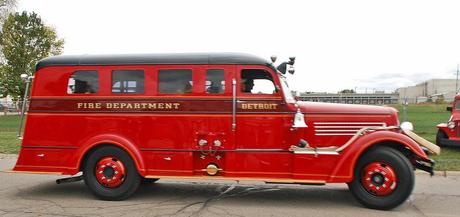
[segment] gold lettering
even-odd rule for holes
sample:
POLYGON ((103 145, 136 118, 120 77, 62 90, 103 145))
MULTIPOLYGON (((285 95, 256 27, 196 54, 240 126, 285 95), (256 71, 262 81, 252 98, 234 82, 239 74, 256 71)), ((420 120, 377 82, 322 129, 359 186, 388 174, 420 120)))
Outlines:
POLYGON ((173 104, 175 108, 175 109, 179 109, 179 107, 180 103, 173 103, 173 104))
MULTIPOLYGON (((102 103, 92 103, 78 102, 76 107, 79 109, 100 109, 104 108, 111 109, 159 109, 163 110, 168 109, 168 110, 172 109, 176 109, 176 110, 180 108, 181 103, 173 103, 169 102, 165 103, 161 102, 157 103, 132 103, 120 102, 108 103, 110 102, 102 103)), ((269 104, 241 104, 242 109, 259 109, 266 108, 269 104)), ((270 104, 269 106, 276 106, 276 104, 270 104)))

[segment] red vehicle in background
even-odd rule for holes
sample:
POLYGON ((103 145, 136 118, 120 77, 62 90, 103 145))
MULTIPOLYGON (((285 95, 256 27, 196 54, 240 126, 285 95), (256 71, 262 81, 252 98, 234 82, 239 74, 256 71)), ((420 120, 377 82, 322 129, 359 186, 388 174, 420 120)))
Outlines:
POLYGON ((438 131, 436 138, 436 145, 441 146, 460 147, 460 95, 457 95, 454 100, 452 106, 447 107, 447 111, 451 112, 451 115, 447 123, 442 123, 437 125, 438 131))
MULTIPOLYGON (((228 53, 209 54, 156 54, 148 55, 60 56, 43 59, 37 65, 34 77, 23 76, 26 81, 33 82, 21 150, 14 171, 74 175, 82 171, 84 182, 97 197, 107 200, 122 200, 133 194, 143 180, 154 181, 163 178, 218 180, 253 180, 275 183, 307 184, 346 183, 357 200, 368 207, 378 209, 391 209, 403 203, 411 193, 414 185, 414 167, 433 174, 433 162, 424 151, 439 155, 439 147, 414 134, 410 123, 399 123, 397 110, 389 107, 319 103, 296 101, 284 78, 287 71, 293 73, 294 58, 275 67, 273 63, 252 55, 228 53)), ((71 177, 60 181, 75 181, 80 177, 71 177)))

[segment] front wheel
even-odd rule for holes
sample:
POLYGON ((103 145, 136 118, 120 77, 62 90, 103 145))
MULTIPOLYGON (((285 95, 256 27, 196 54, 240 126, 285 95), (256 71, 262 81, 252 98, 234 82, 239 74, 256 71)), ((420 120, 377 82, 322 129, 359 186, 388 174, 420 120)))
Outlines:
POLYGON ((414 176, 413 167, 405 156, 396 150, 387 147, 383 147, 376 147, 363 155, 359 160, 355 169, 353 181, 349 185, 350 190, 357 200, 365 206, 374 209, 388 210, 396 207, 403 203, 410 195, 414 186, 414 176))
POLYGON ((436 144, 439 146, 443 146, 441 141, 444 139, 448 139, 448 137, 444 131, 440 129, 439 128, 436 136, 436 144))
POLYGON ((132 195, 136 191, 140 184, 141 180, 141 176, 139 175, 133 160, 128 153, 119 148, 111 146, 104 146, 93 151, 88 157, 84 166, 83 175, 85 182, 94 195, 103 200, 122 200, 132 195))

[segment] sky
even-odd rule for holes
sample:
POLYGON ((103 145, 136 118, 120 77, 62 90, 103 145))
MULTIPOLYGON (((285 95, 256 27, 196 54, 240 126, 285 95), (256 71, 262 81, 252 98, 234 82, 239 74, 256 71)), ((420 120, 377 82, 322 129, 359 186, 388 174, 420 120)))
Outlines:
POLYGON ((288 78, 291 88, 298 91, 335 92, 345 89, 355 89, 359 92, 370 92, 377 90, 393 91, 399 87, 414 85, 427 79, 440 78, 450 78, 455 79, 457 66, 460 61, 460 1, 410 1, 400 0, 372 1, 340 0, 296 1, 284 0, 280 1, 262 0, 203 1, 199 0, 187 1, 170 0, 166 1, 68 0, 18 0, 17 11, 34 11, 40 15, 46 24, 55 28, 59 36, 65 39, 64 54, 172 53, 197 52, 241 52, 253 54, 268 59, 273 55, 278 56, 277 65, 291 56, 296 56, 296 73, 288 78))

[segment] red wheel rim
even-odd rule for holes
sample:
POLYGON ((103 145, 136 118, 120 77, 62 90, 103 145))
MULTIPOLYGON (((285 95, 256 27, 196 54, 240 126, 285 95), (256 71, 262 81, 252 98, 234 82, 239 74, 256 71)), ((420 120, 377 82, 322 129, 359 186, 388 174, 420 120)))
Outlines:
POLYGON ((395 190, 397 183, 397 177, 392 167, 384 163, 378 162, 373 162, 364 167, 361 177, 361 181, 363 188, 370 193, 376 196, 385 196, 391 194, 395 190))
POLYGON ((97 162, 95 170, 95 173, 97 181, 102 185, 109 188, 115 188, 121 185, 124 181, 126 174, 126 173, 124 165, 121 161, 114 157, 104 157, 97 162))

